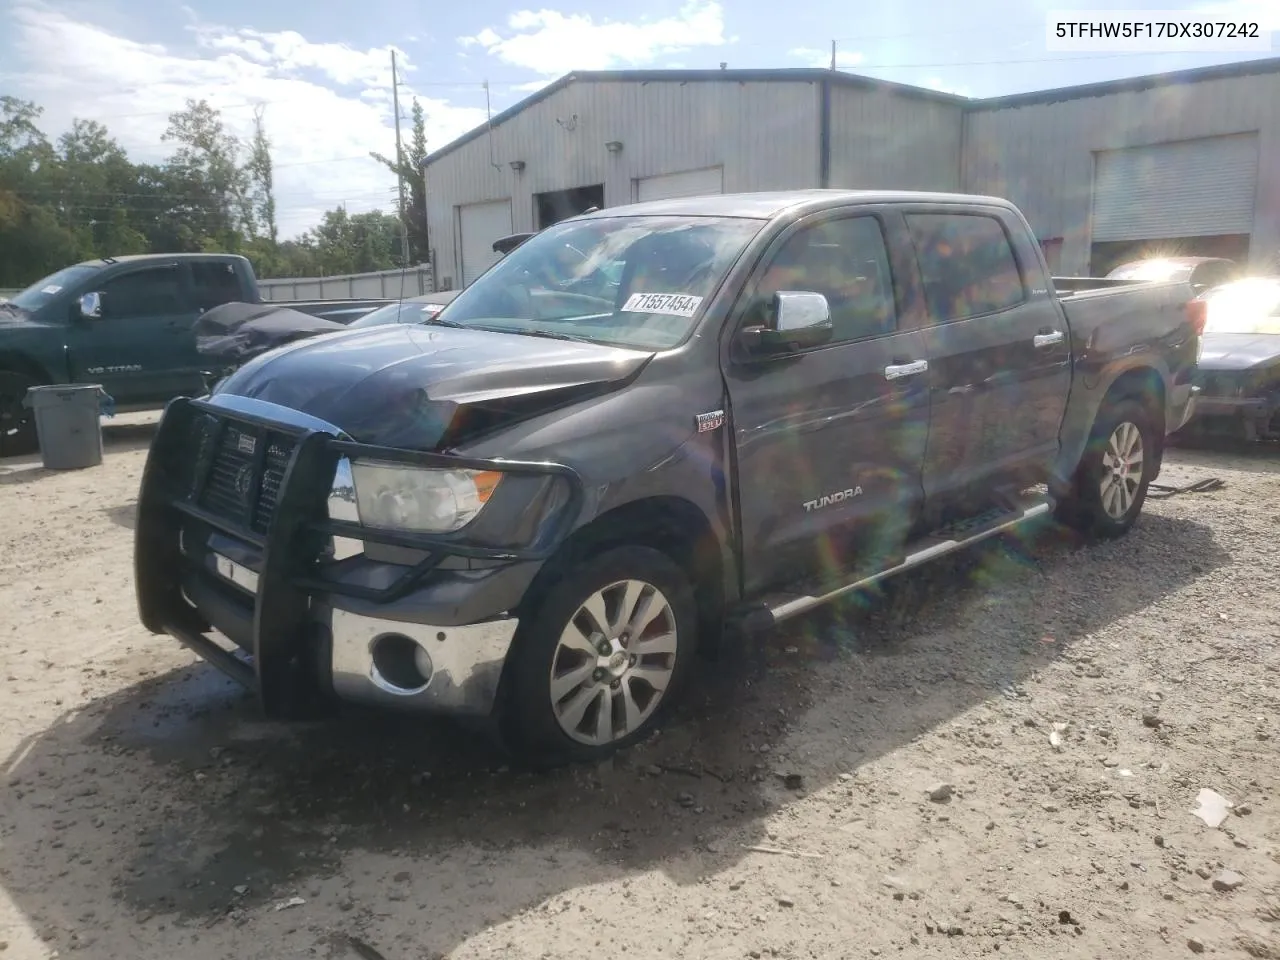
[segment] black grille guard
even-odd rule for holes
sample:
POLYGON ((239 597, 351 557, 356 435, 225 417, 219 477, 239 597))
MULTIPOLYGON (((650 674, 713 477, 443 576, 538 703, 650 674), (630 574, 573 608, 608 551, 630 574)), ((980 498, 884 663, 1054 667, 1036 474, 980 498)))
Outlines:
POLYGON ((344 595, 376 603, 389 603, 409 593, 447 557, 517 561, 541 560, 550 557, 570 532, 584 500, 583 481, 571 467, 555 463, 472 458, 363 444, 305 425, 288 423, 203 400, 179 398, 167 404, 146 460, 138 496, 135 533, 135 589, 141 623, 154 634, 169 634, 241 682, 257 690, 269 715, 292 714, 299 671, 323 670, 323 663, 302 662, 317 655, 305 641, 314 627, 309 618, 312 594, 344 595), (454 534, 434 535, 377 529, 328 516, 327 503, 341 459, 368 459, 446 469, 492 470, 514 475, 559 478, 568 492, 537 528, 533 543, 495 546, 468 541, 465 529, 454 534), (265 438, 268 432, 294 439, 266 536, 195 504, 202 480, 193 457, 196 418, 207 414, 265 438), (205 636, 211 626, 183 593, 182 580, 192 564, 179 543, 184 516, 259 548, 262 554, 254 603, 252 661, 246 662, 205 636), (318 562, 333 536, 422 550, 426 557, 383 590, 341 583, 322 577, 318 562))

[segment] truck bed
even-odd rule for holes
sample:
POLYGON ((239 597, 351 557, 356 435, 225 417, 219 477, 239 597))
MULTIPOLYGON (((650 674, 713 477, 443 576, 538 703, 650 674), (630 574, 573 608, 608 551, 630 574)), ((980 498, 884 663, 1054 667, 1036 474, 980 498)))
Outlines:
POLYGON ((1126 342, 1153 346, 1186 327, 1186 304, 1194 297, 1190 285, 1184 281, 1130 281, 1095 278, 1055 278, 1053 282, 1066 315, 1075 349, 1109 352, 1126 342))

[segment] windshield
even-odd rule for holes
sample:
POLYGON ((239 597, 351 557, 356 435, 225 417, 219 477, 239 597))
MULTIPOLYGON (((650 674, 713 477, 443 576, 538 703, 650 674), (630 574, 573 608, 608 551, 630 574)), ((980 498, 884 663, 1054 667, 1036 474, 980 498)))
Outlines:
POLYGON ((640 349, 669 349, 689 336, 707 298, 765 221, 751 219, 665 216, 595 218, 553 226, 529 239, 468 287, 439 316, 443 323, 471 328, 585 340, 640 349))
POLYGON ((1239 334, 1280 334, 1280 279, 1248 279, 1216 288, 1202 295, 1207 304, 1207 319, 1204 333, 1239 334))
POLYGON ((77 265, 62 269, 46 277, 9 299, 8 303, 29 311, 37 310, 67 287, 72 286, 99 271, 101 267, 89 265, 77 265))

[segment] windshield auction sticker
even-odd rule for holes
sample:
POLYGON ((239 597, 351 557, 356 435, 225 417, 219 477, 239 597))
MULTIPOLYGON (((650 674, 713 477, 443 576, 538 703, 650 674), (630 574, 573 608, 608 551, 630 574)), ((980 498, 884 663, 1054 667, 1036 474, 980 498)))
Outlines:
POLYGON ((659 314, 683 317, 692 317, 696 312, 703 298, 699 296, 663 293, 636 293, 631 295, 622 308, 622 312, 631 312, 659 314))

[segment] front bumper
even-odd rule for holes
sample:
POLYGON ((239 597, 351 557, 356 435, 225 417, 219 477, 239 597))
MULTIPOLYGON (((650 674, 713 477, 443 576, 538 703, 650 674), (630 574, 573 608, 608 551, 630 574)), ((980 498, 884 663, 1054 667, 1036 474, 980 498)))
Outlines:
POLYGON ((257 693, 268 716, 297 716, 315 690, 349 701, 459 715, 482 716, 491 712, 518 621, 514 613, 539 566, 560 544, 581 507, 582 485, 575 472, 559 464, 486 461, 366 446, 349 441, 337 428, 286 409, 239 398, 173 401, 167 408, 149 454, 139 494, 135 544, 135 580, 140 618, 149 631, 169 634, 257 693), (477 542, 454 535, 437 537, 361 528, 341 472, 360 457, 433 466, 474 467, 540 479, 558 493, 533 535, 518 543, 477 542))
POLYGON ((1260 374, 1252 371, 1245 372, 1204 370, 1198 371, 1197 381, 1200 392, 1195 405, 1194 419, 1202 421, 1234 423, 1242 427, 1249 438, 1280 438, 1280 394, 1274 370, 1268 369, 1260 374))

